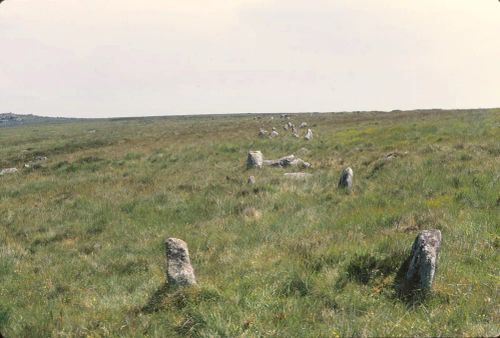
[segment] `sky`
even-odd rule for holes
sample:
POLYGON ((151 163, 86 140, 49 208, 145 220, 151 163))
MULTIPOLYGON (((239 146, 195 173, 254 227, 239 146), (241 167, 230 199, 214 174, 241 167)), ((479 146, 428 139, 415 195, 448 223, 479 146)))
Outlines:
POLYGON ((135 116, 214 113, 317 112, 435 108, 475 108, 500 107, 500 2, 496 0, 430 0, 408 1, 382 0, 181 0, 6 0, 0 4, 0 112, 29 113, 48 116, 83 117, 135 116))

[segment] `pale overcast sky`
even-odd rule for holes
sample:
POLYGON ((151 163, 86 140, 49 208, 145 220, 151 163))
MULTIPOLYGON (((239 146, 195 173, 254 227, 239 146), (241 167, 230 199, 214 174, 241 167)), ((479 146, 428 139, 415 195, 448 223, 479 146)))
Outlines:
POLYGON ((500 2, 496 0, 424 0, 412 1, 378 0, 187 0, 6 0, 0 6, 0 112, 30 113, 53 116, 103 117, 206 113, 380 110, 423 108, 455 108, 500 107, 500 2))

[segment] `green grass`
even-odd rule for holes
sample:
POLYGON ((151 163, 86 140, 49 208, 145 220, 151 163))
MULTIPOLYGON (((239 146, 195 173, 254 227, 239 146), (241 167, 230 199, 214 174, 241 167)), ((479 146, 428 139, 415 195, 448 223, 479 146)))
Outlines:
POLYGON ((315 133, 312 142, 294 138, 281 130, 286 120, 264 116, 258 119, 251 115, 122 119, 34 125, 0 129, 0 168, 21 166, 39 154, 49 158, 42 167, 0 177, 0 332, 7 337, 70 336, 282 336, 491 336, 500 334, 499 278, 500 214, 500 109, 467 111, 423 111, 386 113, 298 114, 290 118, 297 125, 306 120, 315 133), (444 234, 433 294, 413 304, 399 298, 393 286, 398 269, 408 255, 415 236, 422 229, 438 228, 444 234), (187 241, 199 286, 171 291, 165 286, 164 238, 177 237, 187 241), (268 159, 294 153, 313 164, 313 177, 305 181, 290 181, 283 178, 284 169, 245 170, 246 153, 250 149, 261 150, 268 159), (354 169, 354 188, 351 194, 337 189, 339 172, 348 165, 354 169), (260 126, 269 129, 275 125, 282 136, 272 140, 256 137, 260 126), (392 160, 384 160, 385 155, 396 150, 402 155, 392 160), (249 175, 255 175, 258 184, 250 186, 245 183, 249 175))

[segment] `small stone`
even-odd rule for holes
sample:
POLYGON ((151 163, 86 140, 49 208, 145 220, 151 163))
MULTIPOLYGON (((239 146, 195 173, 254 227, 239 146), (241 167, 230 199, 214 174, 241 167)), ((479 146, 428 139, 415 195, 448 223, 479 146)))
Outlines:
POLYGON ((250 168, 261 168, 263 164, 263 155, 261 151, 250 151, 248 152, 247 163, 247 167, 250 168))
POLYGON ((248 184, 251 184, 252 185, 256 183, 256 180, 254 176, 249 176, 248 180, 248 184))
POLYGON ((270 135, 271 139, 272 138, 279 136, 279 133, 275 130, 273 130, 270 135))
POLYGON ((350 167, 346 167, 341 173, 338 185, 339 188, 352 188, 353 180, 353 171, 350 167))
POLYGON ((263 137, 267 135, 268 133, 265 129, 261 128, 260 129, 258 135, 261 137, 263 137))
POLYGON ((408 270, 406 272, 400 288, 403 293, 413 292, 418 290, 425 291, 431 290, 435 274, 442 236, 440 230, 433 229, 431 230, 424 230, 417 236, 413 244, 411 254, 409 258, 408 270))
POLYGON ((302 122, 299 127, 300 128, 305 128, 309 125, 305 122, 302 122))
POLYGON ((262 214, 260 211, 253 207, 248 207, 243 210, 243 214, 245 217, 245 218, 253 220, 257 220, 261 219, 262 215, 262 214))
POLYGON ((196 281, 193 269, 191 265, 187 244, 182 240, 175 238, 169 238, 165 241, 167 264, 167 279, 169 286, 175 287, 178 286, 186 286, 196 284, 196 281))
POLYGON ((313 134, 311 129, 308 129, 306 135, 305 134, 304 138, 309 141, 310 140, 313 138, 313 134))

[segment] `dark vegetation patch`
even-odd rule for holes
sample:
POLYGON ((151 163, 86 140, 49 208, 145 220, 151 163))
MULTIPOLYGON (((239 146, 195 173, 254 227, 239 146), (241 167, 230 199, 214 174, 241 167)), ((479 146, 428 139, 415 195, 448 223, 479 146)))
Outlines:
POLYGON ((374 253, 370 253, 368 254, 360 254, 353 257, 346 268, 346 273, 345 277, 347 281, 353 281, 362 284, 369 284, 376 279, 385 277, 396 273, 401 264, 404 259, 403 253, 397 254, 386 255, 374 253))

